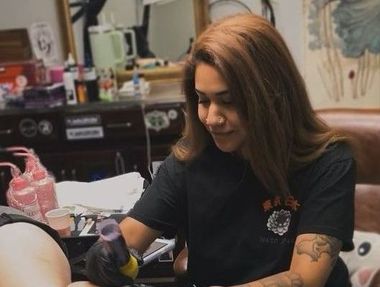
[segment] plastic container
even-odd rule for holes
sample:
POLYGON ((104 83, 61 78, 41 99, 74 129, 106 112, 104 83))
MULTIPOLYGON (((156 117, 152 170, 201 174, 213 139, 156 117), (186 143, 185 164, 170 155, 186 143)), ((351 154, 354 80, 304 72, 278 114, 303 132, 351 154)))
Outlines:
POLYGON ((50 68, 49 69, 50 81, 53 83, 61 83, 63 82, 63 78, 64 68, 63 66, 55 66, 50 68))
POLYGON ((75 83, 75 76, 73 72, 67 67, 66 66, 63 75, 63 81, 65 89, 66 101, 67 105, 74 105, 78 103, 76 90, 75 83))
POLYGON ((55 180, 53 176, 48 174, 46 169, 39 161, 38 157, 30 153, 14 153, 15 156, 22 156, 26 157, 26 162, 25 164, 26 168, 24 173, 25 177, 29 179, 31 186, 34 187, 37 194, 37 197, 43 219, 46 220, 45 213, 51 210, 58 208, 58 205, 55 188, 55 180))
POLYGON ((33 180, 31 183, 32 186, 34 186, 37 194, 38 201, 43 219, 46 220, 45 214, 49 211, 58 208, 58 204, 56 195, 55 184, 55 179, 44 170, 38 169, 33 172, 33 180))
POLYGON ((75 86, 77 95, 77 99, 79 103, 84 103, 88 102, 87 88, 86 87, 84 79, 84 73, 83 66, 81 66, 77 68, 78 70, 77 77, 75 80, 75 86))
POLYGON ((20 170, 14 165, 10 163, 6 162, 4 163, 0 163, 0 166, 6 166, 11 167, 13 177, 9 183, 9 187, 6 196, 8 205, 19 210, 23 211, 25 214, 34 219, 42 222, 43 220, 39 204, 35 187, 33 187, 25 176, 22 176, 20 170))
POLYGON ((60 236, 63 237, 70 236, 71 233, 70 228, 71 221, 70 216, 70 211, 69 209, 61 208, 57 208, 59 209, 54 209, 47 212, 46 215, 48 225, 57 231, 60 236))
POLYGON ((141 96, 141 93, 140 80, 137 66, 135 66, 133 70, 133 74, 132 79, 134 93, 132 94, 135 96, 141 96))
POLYGON ((87 91, 87 95, 90 102, 99 101, 99 94, 98 81, 95 68, 91 67, 85 67, 84 70, 84 79, 87 91))

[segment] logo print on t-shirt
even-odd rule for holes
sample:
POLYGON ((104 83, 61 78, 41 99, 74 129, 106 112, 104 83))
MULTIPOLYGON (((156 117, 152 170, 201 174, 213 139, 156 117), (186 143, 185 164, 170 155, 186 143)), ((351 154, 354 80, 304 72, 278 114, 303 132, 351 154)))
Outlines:
POLYGON ((268 200, 264 201, 263 206, 264 211, 267 212, 272 210, 274 212, 269 216, 267 224, 267 229, 281 236, 288 231, 291 220, 291 211, 296 211, 300 205, 296 199, 292 196, 288 196, 284 199, 276 195, 272 200, 268 200), (280 210, 273 210, 276 208, 281 208, 280 210), (290 210, 283 209, 285 208, 290 209, 290 210))
POLYGON ((287 232, 288 230, 291 218, 291 214, 290 211, 285 210, 281 209, 280 211, 274 211, 269 218, 267 224, 268 230, 269 230, 281 236, 287 232))

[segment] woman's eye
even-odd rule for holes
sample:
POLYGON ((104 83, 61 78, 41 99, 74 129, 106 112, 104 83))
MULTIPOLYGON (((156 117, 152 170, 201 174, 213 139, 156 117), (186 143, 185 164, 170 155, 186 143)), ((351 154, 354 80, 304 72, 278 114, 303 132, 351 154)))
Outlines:
POLYGON ((232 104, 232 100, 230 99, 222 99, 222 103, 226 105, 232 104))
POLYGON ((198 103, 201 104, 205 104, 209 102, 209 99, 208 98, 200 97, 199 96, 198 103))
POLYGON ((222 98, 221 101, 221 103, 225 105, 229 105, 233 104, 233 103, 230 97, 226 98, 228 97, 224 98, 222 98))
POLYGON ((227 105, 232 104, 232 100, 230 94, 228 93, 224 93, 224 94, 220 96, 220 102, 225 105, 227 105))

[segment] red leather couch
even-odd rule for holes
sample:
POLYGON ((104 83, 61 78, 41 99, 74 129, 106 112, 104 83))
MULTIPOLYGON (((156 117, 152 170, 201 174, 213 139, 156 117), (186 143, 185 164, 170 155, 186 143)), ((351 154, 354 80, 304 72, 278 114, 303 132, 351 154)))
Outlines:
POLYGON ((321 110, 317 112, 330 126, 341 131, 351 138, 355 158, 357 165, 357 181, 355 197, 355 228, 358 230, 375 232, 380 233, 380 110, 333 109, 335 110, 321 110))

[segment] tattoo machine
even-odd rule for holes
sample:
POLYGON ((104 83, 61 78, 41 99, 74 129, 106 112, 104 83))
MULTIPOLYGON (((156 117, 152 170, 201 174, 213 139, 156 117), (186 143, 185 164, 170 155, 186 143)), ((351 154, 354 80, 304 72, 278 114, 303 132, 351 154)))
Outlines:
POLYGON ((99 223, 98 227, 100 232, 100 237, 106 248, 109 252, 115 256, 117 265, 119 267, 119 271, 124 275, 134 279, 137 277, 139 264, 138 260, 131 254, 123 237, 119 225, 115 219, 105 219, 99 223))

